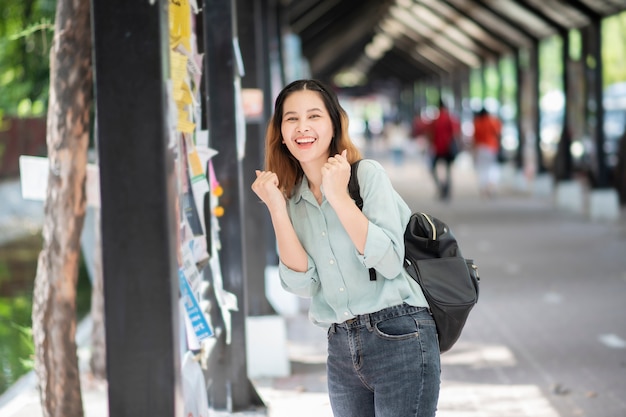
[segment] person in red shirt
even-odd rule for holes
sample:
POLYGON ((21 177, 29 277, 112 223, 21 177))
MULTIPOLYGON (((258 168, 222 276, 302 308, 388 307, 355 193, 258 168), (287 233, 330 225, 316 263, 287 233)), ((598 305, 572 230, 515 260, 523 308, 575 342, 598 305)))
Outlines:
POLYGON ((474 162, 478 177, 479 188, 481 195, 491 197, 496 191, 499 179, 499 169, 497 159, 500 146, 501 127, 501 123, 499 119, 491 115, 484 107, 474 118, 474 127, 473 146, 474 162))
POLYGON ((435 182, 439 192, 439 196, 442 200, 446 200, 450 198, 451 188, 451 166, 458 152, 458 141, 457 137, 460 131, 458 119, 449 112, 442 100, 439 104, 439 115, 432 122, 430 126, 432 159, 431 160, 431 171, 435 182), (441 159, 445 164, 445 177, 441 178, 438 164, 441 159))

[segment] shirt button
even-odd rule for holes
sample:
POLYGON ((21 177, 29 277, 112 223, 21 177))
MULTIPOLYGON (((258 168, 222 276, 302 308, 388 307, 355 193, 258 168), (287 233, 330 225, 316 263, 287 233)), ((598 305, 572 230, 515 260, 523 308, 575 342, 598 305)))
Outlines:
POLYGON ((334 264, 334 260, 332 258, 330 261, 331 266, 332 265, 334 264))
POLYGON ((326 232, 324 231, 322 231, 321 235, 324 236, 326 236, 326 232))
POLYGON ((339 289, 340 292, 343 292, 344 290, 343 286, 342 288, 341 286, 339 289))
POLYGON ((350 315, 349 312, 344 312, 344 316, 349 316, 350 315))

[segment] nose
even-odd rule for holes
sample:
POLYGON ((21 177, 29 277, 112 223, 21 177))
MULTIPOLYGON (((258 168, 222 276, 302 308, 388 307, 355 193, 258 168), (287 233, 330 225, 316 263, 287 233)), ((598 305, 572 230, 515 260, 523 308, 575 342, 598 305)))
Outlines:
POLYGON ((299 120, 297 125, 296 127, 296 131, 302 133, 300 132, 305 132, 309 130, 309 127, 305 120, 299 120))

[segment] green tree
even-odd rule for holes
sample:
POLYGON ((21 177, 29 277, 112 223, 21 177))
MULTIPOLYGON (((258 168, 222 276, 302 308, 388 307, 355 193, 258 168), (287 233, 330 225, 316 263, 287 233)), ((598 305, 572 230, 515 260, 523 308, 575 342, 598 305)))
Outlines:
POLYGON ((618 82, 626 81, 626 12, 621 13, 607 18, 603 21, 602 29, 603 43, 602 47, 603 71, 604 85, 606 86, 618 82))
POLYGON ((0 114, 25 116, 45 114, 47 106, 49 83, 49 51, 52 40, 56 0, 2 0, 0 4, 0 92, 0 114))

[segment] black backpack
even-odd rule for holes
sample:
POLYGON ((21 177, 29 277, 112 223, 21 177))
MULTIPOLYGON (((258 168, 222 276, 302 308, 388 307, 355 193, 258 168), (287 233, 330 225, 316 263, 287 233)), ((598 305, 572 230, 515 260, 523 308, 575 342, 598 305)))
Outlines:
MULTIPOLYGON (((412 278, 420 285, 427 300, 437 328, 440 351, 442 353, 450 349, 458 340, 470 312, 479 299, 479 278, 476 264, 471 260, 463 257, 457 241, 450 229, 443 221, 424 213, 412 213, 405 231, 405 268, 412 278)), ((349 183, 349 193, 359 208, 363 209, 363 201, 360 195, 357 173, 358 160, 352 165, 352 171, 349 183)), ((376 280, 374 270, 370 268, 370 280, 376 280)))

